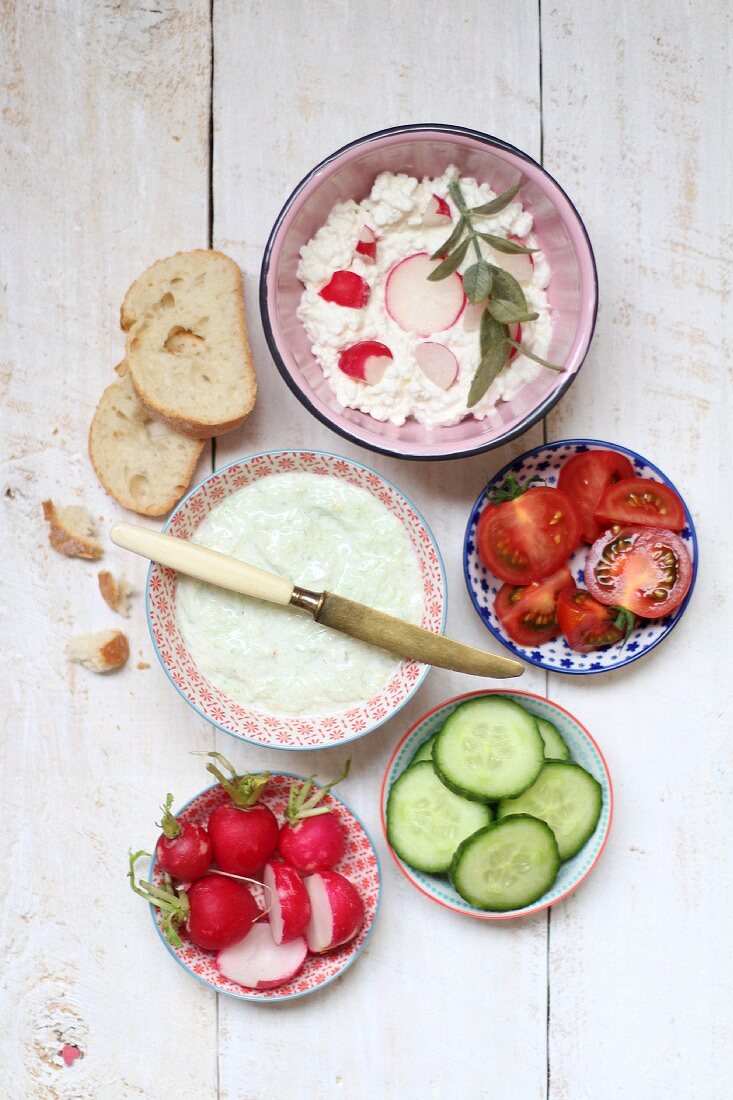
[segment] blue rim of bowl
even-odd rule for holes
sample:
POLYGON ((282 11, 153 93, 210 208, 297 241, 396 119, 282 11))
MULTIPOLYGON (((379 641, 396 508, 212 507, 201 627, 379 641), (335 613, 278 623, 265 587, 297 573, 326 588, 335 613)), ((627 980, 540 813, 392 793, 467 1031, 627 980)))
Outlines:
MULTIPOLYGON (((150 603, 151 579, 155 564, 151 561, 146 580, 146 598, 145 602, 147 625, 154 651, 161 667, 170 683, 185 702, 206 722, 238 740, 261 748, 295 752, 335 748, 360 739, 374 732, 397 715, 410 701, 423 684, 432 666, 425 665, 411 691, 397 708, 359 734, 323 745, 287 745, 265 744, 233 731, 205 714, 188 696, 175 681, 163 660, 153 632, 150 603)), ((422 512, 402 490, 378 471, 356 460, 331 452, 304 448, 285 448, 250 454, 221 467, 204 477, 179 503, 164 524, 162 531, 167 533, 176 515, 200 489, 207 482, 214 476, 234 467, 259 458, 289 454, 310 454, 344 461, 376 476, 404 499, 417 516, 427 533, 436 553, 441 575, 444 594, 440 633, 444 632, 447 619, 448 597, 448 586, 443 557, 438 543, 422 512)))
MULTIPOLYGON (((339 794, 332 796, 342 803, 362 829, 370 844, 377 865, 377 903, 371 924, 363 941, 338 973, 311 989, 278 997, 263 998, 255 993, 239 993, 219 988, 195 973, 180 959, 165 937, 156 919, 154 905, 149 905, 150 915, 157 933, 169 954, 186 973, 200 984, 217 994, 235 999, 266 1004, 279 1004, 311 995, 320 991, 342 976, 360 956, 371 937, 380 911, 382 891, 382 870, 378 852, 370 833, 359 816, 339 794)), ((213 784, 190 798, 186 804, 175 811, 177 815, 182 813, 197 800, 218 784, 213 784)), ((276 775, 303 781, 306 778, 293 772, 277 771, 276 775)), ((152 881, 156 861, 154 852, 151 858, 148 872, 152 881)))
POLYGON ((555 178, 538 162, 528 154, 503 140, 477 130, 452 124, 421 123, 390 127, 369 133, 344 145, 322 160, 302 178, 286 201, 277 217, 266 243, 261 267, 259 289, 260 314, 266 341, 278 371, 291 391, 305 408, 318 420, 335 433, 365 449, 392 457, 415 461, 438 461, 464 458, 483 453, 505 444, 525 433, 554 407, 577 377, 585 362, 593 340, 599 304, 599 289, 597 268, 594 251, 584 222, 575 205, 555 178), (576 218, 587 245, 593 271, 594 303, 586 349, 575 371, 564 380, 520 425, 489 442, 471 449, 438 455, 410 454, 400 452, 368 442, 336 425, 316 408, 294 381, 284 363, 272 331, 267 303, 267 281, 272 251, 278 232, 294 201, 307 184, 329 164, 350 149, 387 135, 407 134, 433 129, 444 133, 471 137, 487 145, 506 150, 538 168, 558 189, 567 201, 576 218))
POLYGON ((431 901, 459 915, 492 923, 526 919, 551 908, 565 899, 582 885, 595 868, 607 844, 614 818, 615 797, 612 777, 603 751, 590 732, 576 716, 558 703, 538 693, 507 688, 480 688, 451 697, 433 707, 412 725, 397 742, 387 763, 381 780, 379 802, 380 821, 387 848, 398 868, 410 884, 431 901), (393 774, 400 754, 407 742, 439 712, 450 706, 455 709, 464 702, 488 695, 522 697, 545 705, 553 712, 559 712, 576 727, 598 758, 608 789, 608 814, 602 839, 590 866, 556 898, 544 902, 540 899, 521 909, 502 912, 455 905, 452 900, 439 897, 426 884, 422 884, 412 875, 432 877, 426 872, 415 871, 398 856, 389 841, 386 819, 386 811, 391 788, 409 767, 409 762, 397 776, 393 774))
POLYGON ((619 444, 594 439, 572 438, 544 443, 525 452, 509 462, 487 482, 472 506, 466 526, 463 547, 463 566, 464 578, 470 599, 482 623, 492 636, 514 655, 529 664, 548 672, 574 676, 594 675, 613 672, 643 658, 667 638, 684 614, 695 587, 699 561, 699 547, 695 526, 685 500, 671 480, 653 463, 640 454, 619 444), (484 618, 476 598, 470 578, 468 544, 471 528, 482 504, 489 484, 498 483, 518 464, 527 458, 545 451, 573 445, 583 445, 592 448, 603 448, 618 452, 640 462, 655 472, 661 481, 677 493, 682 503, 694 550, 691 582, 687 595, 664 631, 658 638, 639 652, 629 655, 610 668, 590 669, 559 668, 533 658, 521 647, 513 645, 484 618))

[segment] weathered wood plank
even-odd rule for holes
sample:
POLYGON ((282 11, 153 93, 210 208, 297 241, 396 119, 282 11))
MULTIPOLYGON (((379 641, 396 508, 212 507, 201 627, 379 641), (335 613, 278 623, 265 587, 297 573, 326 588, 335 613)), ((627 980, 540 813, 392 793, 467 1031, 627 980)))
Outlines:
POLYGON ((153 843, 157 805, 168 787, 182 796, 202 787, 202 765, 188 750, 210 744, 210 731, 177 700, 157 668, 147 635, 143 602, 145 568, 108 547, 105 564, 132 577, 138 591, 128 630, 133 655, 125 671, 105 679, 67 663, 63 650, 70 635, 123 623, 101 602, 94 565, 64 558, 50 549, 41 515, 42 499, 84 503, 108 525, 122 513, 98 486, 86 455, 86 434, 94 405, 124 347, 118 325, 119 305, 127 285, 149 262, 178 248, 206 245, 208 208, 209 4, 187 1, 157 5, 61 3, 2 4, 2 54, 0 306, 2 317, 3 435, 2 504, 5 559, 3 604, 12 645, 3 652, 4 726, 2 753, 3 981, 0 1094, 11 1099, 216 1095, 216 1008, 214 999, 171 963, 152 932, 146 907, 124 885, 127 847, 153 843), (82 1055, 67 1068, 60 1057, 63 1044, 76 1045, 82 1055))
MULTIPOLYGON (((392 479, 422 508, 443 549, 449 581, 449 631, 477 644, 491 644, 470 606, 462 575, 462 540, 469 507, 489 475, 508 459, 510 450, 458 463, 416 464, 369 454, 328 431, 297 404, 273 366, 260 327, 256 296, 262 251, 270 227, 292 187, 319 159, 357 135, 403 121, 452 120, 506 137, 536 156, 539 152, 538 21, 535 4, 450 7, 432 0, 417 8, 380 2, 363 6, 326 0, 297 8, 278 0, 247 5, 218 2, 215 9, 214 241, 237 258, 245 272, 249 320, 260 386, 258 407, 241 430, 217 441, 217 465, 258 450, 303 444, 343 453, 375 467, 392 479), (431 30, 415 40, 416 23, 431 30)), ((436 702, 480 682, 434 670, 416 700, 383 730, 348 748, 355 762, 344 791, 375 837, 383 862, 385 903, 366 955, 342 980, 312 999, 273 1012, 220 1001, 220 1061, 222 1097, 253 1100, 287 1094, 297 1073, 299 1094, 329 1097, 465 1096, 490 1094, 541 1098, 545 1089, 545 918, 508 928, 486 926, 437 909, 409 888, 392 864, 381 839, 378 815, 378 785, 390 747, 407 726, 436 702)), ((279 754, 233 749, 237 762, 326 775, 336 772, 347 753, 279 754)), ((522 685, 542 692, 544 675, 528 672, 522 685)), ((539 428, 510 449, 513 454, 542 439, 539 428)))
POLYGON ((616 782, 617 812, 610 845, 595 876, 578 895, 553 911, 551 926, 551 1096, 553 1100, 624 1096, 717 1099, 731 1079, 729 991, 733 974, 727 919, 733 898, 731 833, 725 826, 731 798, 731 752, 724 721, 730 707, 728 619, 731 599, 722 582, 728 571, 729 517, 722 501, 729 492, 731 443, 729 378, 731 174, 725 139, 731 108, 731 22, 724 5, 618 3, 613 5, 543 4, 545 164, 577 200, 597 251, 602 303, 594 349, 576 384, 550 418, 550 437, 591 436, 617 441, 643 452, 669 474, 689 500, 701 539, 701 570, 697 590, 684 620, 658 651, 626 670, 588 682, 553 676, 549 693, 584 720, 605 749, 616 782))

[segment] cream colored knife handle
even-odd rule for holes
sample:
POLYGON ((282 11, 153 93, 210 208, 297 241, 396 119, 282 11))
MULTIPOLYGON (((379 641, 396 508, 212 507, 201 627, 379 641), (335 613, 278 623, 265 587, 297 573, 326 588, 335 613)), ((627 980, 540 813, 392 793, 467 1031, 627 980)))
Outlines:
POLYGON ((196 579, 275 604, 289 605, 294 589, 293 582, 228 556, 186 540, 128 523, 118 523, 111 528, 110 537, 116 545, 196 579))

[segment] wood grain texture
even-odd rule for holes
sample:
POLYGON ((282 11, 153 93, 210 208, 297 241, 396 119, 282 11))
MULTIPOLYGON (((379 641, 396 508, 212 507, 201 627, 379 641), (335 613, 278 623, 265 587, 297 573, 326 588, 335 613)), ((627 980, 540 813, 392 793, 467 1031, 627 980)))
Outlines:
POLYGON ((733 791, 728 714, 732 703, 730 680, 730 594, 724 586, 729 567, 730 513, 731 441, 730 345, 732 228, 730 151, 722 139, 731 110, 731 20, 723 4, 601 4, 556 3, 543 6, 545 164, 572 194, 587 222, 598 260, 602 303, 594 347, 580 378, 550 417, 550 437, 589 436, 621 442, 649 457, 667 473, 685 494, 699 531, 701 568, 697 589, 684 619, 659 650, 625 670, 589 680, 551 677, 550 694, 586 722, 605 750, 616 785, 618 813, 602 868, 575 897, 553 910, 551 922, 550 1096, 555 1100, 624 1096, 716 1099, 728 1093, 733 1076, 729 991, 733 980, 733 957, 727 927, 733 896, 733 839, 726 821, 733 791))
POLYGON ((171 963, 152 932, 147 907, 125 887, 127 849, 154 842, 156 810, 168 786, 180 796, 204 786, 202 764, 188 752, 211 744, 208 727, 179 702, 157 669, 148 638, 143 599, 145 568, 109 545, 106 530, 123 513, 98 486, 86 454, 86 435, 94 406, 123 351, 118 309, 127 285, 150 261, 179 247, 206 245, 208 205, 209 5, 88 4, 80 2, 2 5, 0 302, 4 396, 2 422, 3 612, 12 647, 3 649, 2 828, 0 832, 3 986, 0 1014, 0 1095, 9 1100, 191 1096, 214 1097, 216 1078, 216 1007, 212 998, 171 963), (62 503, 84 503, 100 518, 107 553, 98 566, 65 558, 50 549, 40 505, 48 496, 62 503), (64 651, 71 635, 121 625, 130 637, 132 656, 122 672, 104 678, 67 662, 64 651), (97 585, 98 568, 125 571, 137 590, 132 619, 120 620, 102 602, 97 585), (66 1043, 82 1054, 67 1068, 60 1053, 66 1043))

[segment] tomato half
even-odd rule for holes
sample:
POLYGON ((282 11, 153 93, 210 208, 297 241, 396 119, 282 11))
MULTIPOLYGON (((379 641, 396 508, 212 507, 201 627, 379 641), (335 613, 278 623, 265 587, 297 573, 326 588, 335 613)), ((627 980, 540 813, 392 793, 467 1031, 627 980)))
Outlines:
POLYGON ((615 644, 623 640, 635 622, 634 618, 600 603, 584 590, 574 588, 562 591, 558 597, 557 616, 560 629, 572 649, 582 653, 586 653, 615 644))
POLYGON ((588 542, 594 542, 600 535, 604 529, 594 517, 600 501, 608 488, 620 480, 634 478, 634 469, 629 459, 619 453, 607 450, 592 450, 576 454, 564 463, 560 471, 558 482, 558 488, 567 494, 577 506, 580 514, 583 539, 588 542))
POLYGON ((493 607, 508 636, 520 646, 533 646, 540 645, 556 636, 560 631, 557 615, 558 598, 564 591, 574 587, 573 577, 565 565, 543 581, 526 586, 503 585, 497 594, 493 607))
POLYGON ((590 593, 603 604, 622 607, 643 618, 655 619, 663 617, 678 607, 688 592, 692 578, 692 563, 682 539, 672 531, 648 527, 606 532, 589 550, 585 568, 585 580, 590 593))
POLYGON ((664 528, 675 531, 681 531, 685 525, 684 505, 674 490, 659 482, 634 477, 621 480, 610 486, 602 496, 595 513, 595 518, 603 525, 621 524, 664 528))
POLYGON ((513 499, 487 506, 480 518, 477 533, 478 550, 483 563, 500 580, 517 585, 526 585, 543 579, 556 571, 578 545, 580 540, 580 520, 576 506, 565 493, 551 487, 535 487, 523 491, 513 499))

